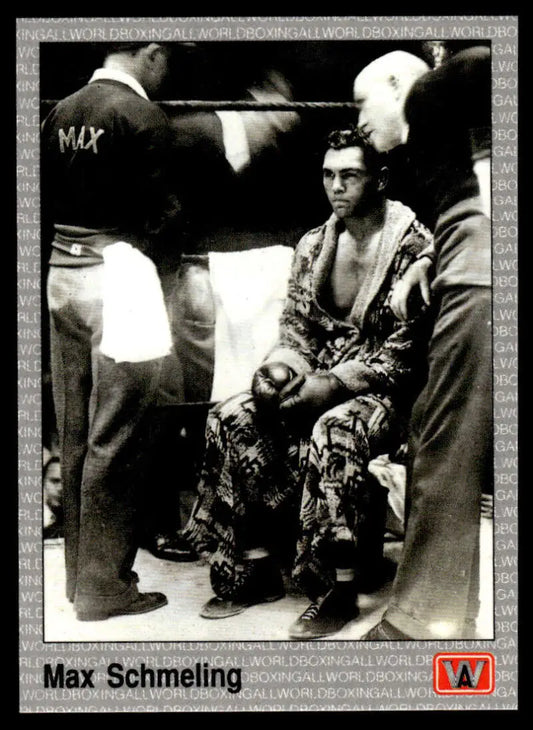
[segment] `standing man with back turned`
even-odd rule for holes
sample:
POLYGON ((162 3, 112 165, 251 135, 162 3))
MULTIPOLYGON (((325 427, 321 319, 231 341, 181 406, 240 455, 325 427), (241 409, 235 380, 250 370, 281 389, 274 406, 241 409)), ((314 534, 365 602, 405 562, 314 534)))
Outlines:
POLYGON ((482 490, 490 491, 492 479, 492 394, 491 279, 491 244, 490 225, 475 172, 476 160, 490 150, 490 110, 491 92, 490 49, 481 47, 461 51, 437 69, 414 78, 406 72, 405 53, 386 54, 368 65, 355 79, 354 96, 360 111, 359 124, 378 150, 382 136, 393 128, 399 132, 389 145, 406 142, 420 190, 433 211, 435 220, 434 245, 410 268, 393 293, 390 305, 401 321, 408 315, 408 294, 418 288, 428 302, 430 291, 436 319, 428 353, 428 380, 413 409, 410 439, 411 464, 407 487, 407 522, 404 548, 386 617, 363 638, 372 640, 476 638, 479 582, 479 531, 482 490))
MULTIPOLYGON (((53 389, 61 453, 65 526, 66 591, 79 620, 101 620, 112 616, 145 613, 168 603, 162 593, 139 593, 133 566, 137 548, 137 512, 143 462, 147 451, 146 431, 147 417, 158 383, 158 376, 165 352, 132 358, 112 357, 101 350, 108 260, 118 241, 122 251, 133 252, 135 261, 152 272, 159 261, 164 231, 175 218, 176 202, 168 191, 164 172, 168 163, 170 132, 165 114, 147 97, 159 89, 168 71, 168 52, 163 46, 152 44, 123 44, 112 49, 86 86, 57 104, 42 125, 43 198, 55 226, 48 282, 48 299, 51 318, 51 346, 53 389)), ((133 270, 120 266, 122 281, 132 281, 133 270)), ((137 293, 144 307, 146 292, 144 287, 137 293)))

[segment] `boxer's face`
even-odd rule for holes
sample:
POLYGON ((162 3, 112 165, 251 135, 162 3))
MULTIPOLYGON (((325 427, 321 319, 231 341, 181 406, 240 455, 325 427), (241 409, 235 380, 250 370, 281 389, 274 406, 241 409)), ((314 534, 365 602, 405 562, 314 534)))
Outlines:
POLYGON ((368 170, 364 158, 363 150, 358 147, 349 147, 340 149, 329 149, 326 153, 323 165, 323 182, 325 191, 335 213, 341 220, 359 214, 367 203, 376 192, 376 181, 374 177, 368 170))
POLYGON ((363 71, 357 78, 354 85, 354 100, 359 112, 358 127, 378 152, 385 152, 397 146, 403 142, 403 131, 405 124, 403 114, 403 102, 398 91, 388 78, 382 77, 375 74, 369 75, 363 71))

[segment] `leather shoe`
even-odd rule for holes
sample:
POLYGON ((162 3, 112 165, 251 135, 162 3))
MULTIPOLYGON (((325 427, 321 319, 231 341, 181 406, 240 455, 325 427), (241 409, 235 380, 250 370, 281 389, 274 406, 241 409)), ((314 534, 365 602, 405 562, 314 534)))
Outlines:
POLYGON ((379 623, 369 630, 361 639, 361 641, 391 641, 412 640, 412 637, 405 634, 391 624, 386 619, 382 619, 379 623))
POLYGON ((290 639, 305 640, 320 638, 338 632, 349 622, 359 616, 359 610, 354 600, 339 600, 332 590, 323 597, 312 603, 289 629, 289 635, 290 639))
POLYGON ((196 561, 200 558, 192 547, 182 535, 178 534, 173 536, 159 535, 155 536, 152 552, 155 556, 161 559, 170 560, 176 562, 191 562, 196 561))
POLYGON ((121 616, 134 615, 146 613, 167 605, 168 601, 164 594, 157 592, 151 593, 141 593, 130 603, 122 607, 104 610, 102 609, 88 609, 77 612, 77 619, 81 621, 98 621, 117 616, 121 616))

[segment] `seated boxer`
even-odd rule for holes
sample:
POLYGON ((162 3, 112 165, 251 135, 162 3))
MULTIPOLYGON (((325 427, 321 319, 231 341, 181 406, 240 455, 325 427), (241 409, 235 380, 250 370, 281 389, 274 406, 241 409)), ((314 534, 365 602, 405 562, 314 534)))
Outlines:
POLYGON ((209 411, 206 432, 206 447, 197 501, 185 533, 198 552, 209 561, 211 584, 216 595, 203 606, 200 616, 213 619, 236 615, 253 605, 283 598, 284 584, 277 557, 282 540, 291 534, 296 545, 292 574, 296 582, 313 602, 289 630, 290 638, 305 639, 332 634, 358 615, 357 594, 381 564, 384 526, 384 490, 368 475, 369 460, 398 446, 411 405, 421 383, 426 316, 420 303, 417 315, 402 324, 389 309, 390 290, 432 238, 407 206, 385 198, 386 172, 376 151, 353 129, 335 131, 329 136, 323 164, 323 185, 333 211, 328 221, 304 235, 295 252, 278 345, 254 375, 251 391, 230 398, 209 411))

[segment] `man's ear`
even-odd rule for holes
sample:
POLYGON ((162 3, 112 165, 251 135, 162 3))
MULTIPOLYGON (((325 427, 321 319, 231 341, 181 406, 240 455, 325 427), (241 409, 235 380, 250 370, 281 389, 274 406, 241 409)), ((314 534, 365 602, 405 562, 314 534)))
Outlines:
POLYGON ((159 43, 152 42, 143 49, 146 60, 147 58, 152 64, 159 54, 163 52, 163 48, 159 43))
POLYGON ((384 165, 380 170, 377 177, 377 188, 378 192, 384 192, 388 184, 389 180, 389 169, 384 165))
POLYGON ((388 77, 388 81, 394 93, 396 98, 399 99, 402 93, 401 85, 398 77, 394 74, 390 74, 388 77))

